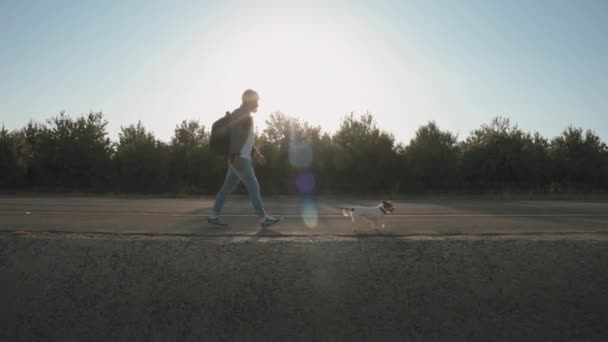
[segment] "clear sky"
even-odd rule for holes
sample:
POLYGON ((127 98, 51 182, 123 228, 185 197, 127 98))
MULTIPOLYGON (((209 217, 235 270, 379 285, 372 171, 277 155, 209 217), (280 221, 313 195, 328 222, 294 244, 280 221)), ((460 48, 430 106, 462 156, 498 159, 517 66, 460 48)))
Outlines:
POLYGON ((222 113, 239 105, 241 92, 247 88, 257 89, 262 99, 256 125, 263 130, 268 113, 279 110, 301 118, 332 133, 346 113, 371 111, 380 127, 394 134, 398 140, 407 142, 419 126, 431 120, 465 138, 473 130, 497 115, 505 115, 525 130, 538 131, 551 138, 570 124, 595 130, 603 139, 608 141, 608 0, 412 1, 168 1, 146 0, 24 1, 0 0, 0 122, 10 129, 19 128, 31 119, 41 121, 64 110, 71 116, 101 110, 109 122, 110 135, 115 140, 120 127, 140 120, 161 139, 169 140, 176 125, 183 119, 196 119, 208 126, 222 113))

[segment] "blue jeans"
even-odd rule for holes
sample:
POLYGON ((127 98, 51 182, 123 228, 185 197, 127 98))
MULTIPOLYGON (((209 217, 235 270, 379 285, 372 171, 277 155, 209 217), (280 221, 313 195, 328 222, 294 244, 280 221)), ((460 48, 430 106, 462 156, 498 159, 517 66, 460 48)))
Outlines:
POLYGON ((254 172, 251 160, 243 158, 241 158, 241 170, 237 170, 230 162, 225 180, 219 192, 216 197, 211 217, 214 218, 219 216, 224 205, 226 198, 235 190, 239 183, 239 181, 243 182, 248 192, 249 196, 257 215, 260 219, 264 219, 267 215, 262 203, 259 184, 254 172))

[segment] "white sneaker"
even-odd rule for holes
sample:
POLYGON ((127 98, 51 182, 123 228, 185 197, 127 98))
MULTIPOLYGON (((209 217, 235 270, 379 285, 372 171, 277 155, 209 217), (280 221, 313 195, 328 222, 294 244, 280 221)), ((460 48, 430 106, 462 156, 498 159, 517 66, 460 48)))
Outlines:
POLYGON ((227 227, 229 225, 223 221, 220 217, 213 218, 209 217, 208 219, 208 223, 223 227, 227 227))
POLYGON ((261 223, 260 221, 261 228, 264 229, 269 227, 279 222, 283 221, 283 218, 275 218, 271 216, 267 216, 261 223))

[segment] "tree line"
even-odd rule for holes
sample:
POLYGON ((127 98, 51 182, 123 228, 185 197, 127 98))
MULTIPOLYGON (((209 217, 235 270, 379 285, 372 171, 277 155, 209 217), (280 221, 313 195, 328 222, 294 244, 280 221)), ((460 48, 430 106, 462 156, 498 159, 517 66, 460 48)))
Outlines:
MULTIPOLYGON (((378 128, 371 114, 345 116, 336 133, 330 134, 293 116, 276 111, 270 117, 264 130, 256 133, 257 145, 268 161, 267 165, 257 165, 256 170, 264 194, 384 194, 522 192, 547 193, 587 193, 608 191, 608 147, 593 131, 569 126, 558 136, 548 139, 537 133, 525 132, 504 117, 497 117, 472 132, 461 142, 455 134, 442 129, 433 121, 419 128, 408 144, 398 143, 391 134, 378 128)), ((184 121, 176 127, 170 142, 160 141, 140 123, 121 127, 117 142, 108 137, 107 122, 101 113, 91 113, 74 118, 62 113, 41 123, 31 121, 23 128, 10 131, 3 127, 0 131, 0 191, 66 192, 213 195, 220 187, 226 172, 226 161, 212 154, 208 148, 209 130, 197 121, 184 121)))

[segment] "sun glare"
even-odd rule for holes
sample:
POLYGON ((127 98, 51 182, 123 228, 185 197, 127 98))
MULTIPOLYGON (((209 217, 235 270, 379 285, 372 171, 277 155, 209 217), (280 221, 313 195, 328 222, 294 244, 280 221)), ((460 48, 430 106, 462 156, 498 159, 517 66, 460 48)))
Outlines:
POLYGON ((207 67, 217 73, 216 77, 221 80, 218 85, 224 93, 239 93, 243 87, 251 87, 259 91, 262 97, 259 118, 261 123, 276 109, 298 117, 315 125, 336 128, 341 116, 353 111, 358 112, 370 109, 374 96, 378 96, 378 84, 386 84, 385 74, 380 71, 386 67, 374 59, 374 54, 367 51, 358 42, 359 33, 356 28, 332 18, 331 23, 320 18, 315 22, 296 17, 291 18, 283 17, 278 23, 276 19, 260 20, 250 26, 231 29, 223 33, 224 40, 216 54, 223 59, 213 62, 222 68, 207 67))

